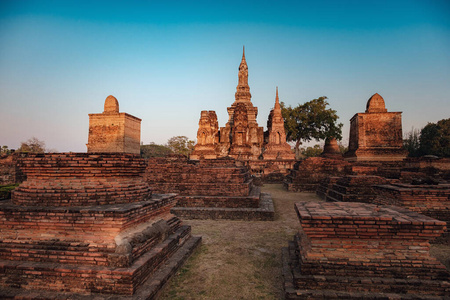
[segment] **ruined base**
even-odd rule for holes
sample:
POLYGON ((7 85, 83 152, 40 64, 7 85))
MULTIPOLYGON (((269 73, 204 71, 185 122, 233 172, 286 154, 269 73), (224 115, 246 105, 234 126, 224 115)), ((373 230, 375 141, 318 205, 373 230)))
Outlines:
POLYGON ((269 221, 274 220, 274 206, 270 194, 266 193, 260 193, 259 201, 257 207, 205 207, 195 206, 183 207, 177 206, 171 209, 171 213, 182 219, 219 219, 259 221, 269 221))
POLYGON ((443 296, 450 288, 450 283, 446 286, 442 286, 442 282, 438 283, 434 280, 405 279, 383 278, 352 277, 346 276, 325 276, 303 275, 299 272, 300 268, 299 262, 299 254, 295 250, 294 242, 290 242, 288 247, 282 248, 282 273, 284 280, 285 300, 302 299, 365 299, 377 300, 398 299, 406 300, 427 299, 431 300, 446 299, 441 296, 431 295, 406 294, 405 292, 414 293, 423 293, 423 291, 440 289, 443 296), (299 281, 303 281, 309 284, 308 288, 299 288, 294 284, 299 281))
POLYGON ((168 195, 155 195, 147 201, 123 204, 71 207, 22 207, 7 201, 0 206, 0 298, 26 299, 59 298, 82 299, 86 298, 105 299, 152 299, 159 291, 164 284, 200 242, 201 238, 191 236, 191 226, 182 225, 180 220, 168 212, 175 203, 175 195, 168 195), (113 245, 107 243, 111 232, 114 239, 113 245))
POLYGON ((450 294, 450 275, 443 265, 430 255, 429 250, 430 246, 429 241, 443 233, 446 223, 396 206, 377 206, 363 203, 325 202, 299 202, 294 205, 301 225, 293 240, 283 251, 283 271, 285 295, 286 299, 443 299, 450 294))
MULTIPOLYGON (((146 299, 156 299, 161 292, 165 285, 201 243, 201 237, 192 236, 168 259, 158 269, 154 274, 143 283, 132 296, 122 295, 101 294, 101 293, 84 294, 34 290, 27 290, 20 288, 2 288, 0 291, 0 298, 3 299, 87 299, 94 299, 98 300, 107 299, 137 299, 141 300, 146 299)), ((45 266, 41 265, 36 265, 35 269, 45 273, 45 266)), ((170 239, 175 237, 169 237, 169 240, 164 243, 170 243, 170 239)), ((0 264, 2 268, 7 267, 0 263, 0 264)))

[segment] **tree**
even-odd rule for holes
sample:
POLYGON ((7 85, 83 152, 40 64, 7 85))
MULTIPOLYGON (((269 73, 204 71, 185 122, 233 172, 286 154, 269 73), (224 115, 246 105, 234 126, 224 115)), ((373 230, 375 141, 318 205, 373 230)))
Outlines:
POLYGON ((330 104, 326 101, 327 97, 319 97, 303 104, 300 104, 296 107, 286 106, 283 102, 281 103, 282 113, 285 123, 286 136, 287 140, 295 142, 295 147, 296 155, 298 156, 300 144, 304 141, 310 141, 314 139, 318 141, 332 136, 338 140, 342 140, 342 123, 337 123, 338 116, 337 116, 336 111, 326 107, 330 104))
POLYGON ((195 145, 194 141, 188 139, 188 137, 184 136, 177 136, 169 139, 167 143, 167 146, 172 152, 176 154, 180 154, 188 156, 193 150, 195 145))
POLYGON ((310 147, 310 146, 305 149, 306 148, 301 148, 301 153, 306 157, 317 157, 321 155, 323 151, 322 147, 318 144, 317 144, 312 147, 310 147))
POLYGON ((412 128, 412 130, 404 135, 403 144, 404 148, 409 152, 409 157, 417 157, 421 155, 420 146, 420 130, 412 128))
POLYGON ((7 145, 3 145, 0 149, 0 154, 4 154, 8 155, 12 152, 11 151, 7 145))
POLYGON ((420 137, 420 151, 422 155, 434 155, 442 157, 450 157, 450 118, 441 120, 436 123, 429 123, 421 130, 420 137))
POLYGON ((145 158, 158 157, 163 157, 169 154, 173 153, 171 149, 166 146, 162 145, 158 145, 153 142, 147 145, 141 145, 140 148, 141 157, 145 158))
POLYGON ((20 152, 25 152, 40 153, 44 153, 45 151, 45 142, 40 140, 35 137, 33 137, 24 142, 22 142, 21 145, 17 151, 20 152))

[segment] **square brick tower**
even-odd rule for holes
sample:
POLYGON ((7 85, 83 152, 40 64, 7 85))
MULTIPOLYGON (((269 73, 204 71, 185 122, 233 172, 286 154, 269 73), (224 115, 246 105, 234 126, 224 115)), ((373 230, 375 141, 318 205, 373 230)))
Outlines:
POLYGON ((402 131, 401 112, 388 112, 386 108, 384 99, 377 93, 368 100, 365 113, 356 113, 350 121, 350 132, 349 149, 345 156, 348 161, 400 161, 407 157, 407 151, 403 148, 402 131))
POLYGON ((107 152, 140 154, 140 133, 141 119, 128 114, 119 112, 119 105, 117 99, 111 95, 106 98, 103 113, 89 114, 89 134, 87 148, 87 153, 107 152))

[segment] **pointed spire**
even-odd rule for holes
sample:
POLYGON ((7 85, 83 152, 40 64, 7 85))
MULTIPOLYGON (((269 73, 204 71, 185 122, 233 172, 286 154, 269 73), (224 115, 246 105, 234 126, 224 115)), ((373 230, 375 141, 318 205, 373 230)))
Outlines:
POLYGON ((249 88, 248 81, 248 67, 245 58, 245 45, 243 48, 243 53, 241 62, 239 66, 238 79, 238 84, 235 96, 236 101, 251 101, 250 86, 249 88))
POLYGON ((276 88, 276 99, 274 109, 279 110, 277 109, 281 109, 281 107, 279 102, 278 89, 278 85, 276 88))
POLYGON ((276 88, 276 103, 279 103, 278 89, 278 85, 276 88))
POLYGON ((245 44, 243 47, 243 53, 241 62, 240 66, 244 65, 242 64, 247 65, 246 63, 245 54, 245 44))

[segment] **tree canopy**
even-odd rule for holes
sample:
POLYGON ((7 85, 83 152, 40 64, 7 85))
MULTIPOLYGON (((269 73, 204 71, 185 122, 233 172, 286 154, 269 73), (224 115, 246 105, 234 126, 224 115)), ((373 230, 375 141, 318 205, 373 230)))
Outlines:
POLYGON ((151 143, 147 145, 141 145, 140 148, 141 157, 145 158, 158 157, 163 157, 165 156, 173 153, 171 149, 164 145, 160 145, 153 143, 151 143))
POLYGON ((22 142, 20 147, 16 150, 19 152, 26 152, 39 153, 43 153, 46 151, 45 146, 45 142, 40 140, 35 137, 33 137, 24 142, 22 142))
POLYGON ((450 157, 450 118, 441 120, 436 123, 429 123, 421 130, 420 139, 420 151, 422 155, 434 155, 442 157, 450 157))
POLYGON ((188 137, 184 136, 177 136, 170 138, 167 143, 167 147, 174 153, 176 154, 180 154, 188 156, 193 151, 195 144, 194 140, 189 140, 188 137))
POLYGON ((283 118, 284 118, 287 142, 292 141, 296 143, 295 148, 297 154, 299 151, 299 147, 303 141, 307 142, 314 139, 318 141, 332 136, 338 140, 342 140, 342 123, 337 123, 338 117, 336 111, 330 108, 327 108, 328 102, 326 101, 327 97, 323 96, 295 107, 288 106, 287 108, 283 102, 281 104, 283 118))
POLYGON ((450 157, 450 118, 448 119, 443 119, 435 123, 429 123, 420 130, 414 129, 410 132, 405 134, 405 137, 403 141, 404 148, 408 150, 410 157, 417 157, 427 155, 433 155, 441 157, 450 157))

